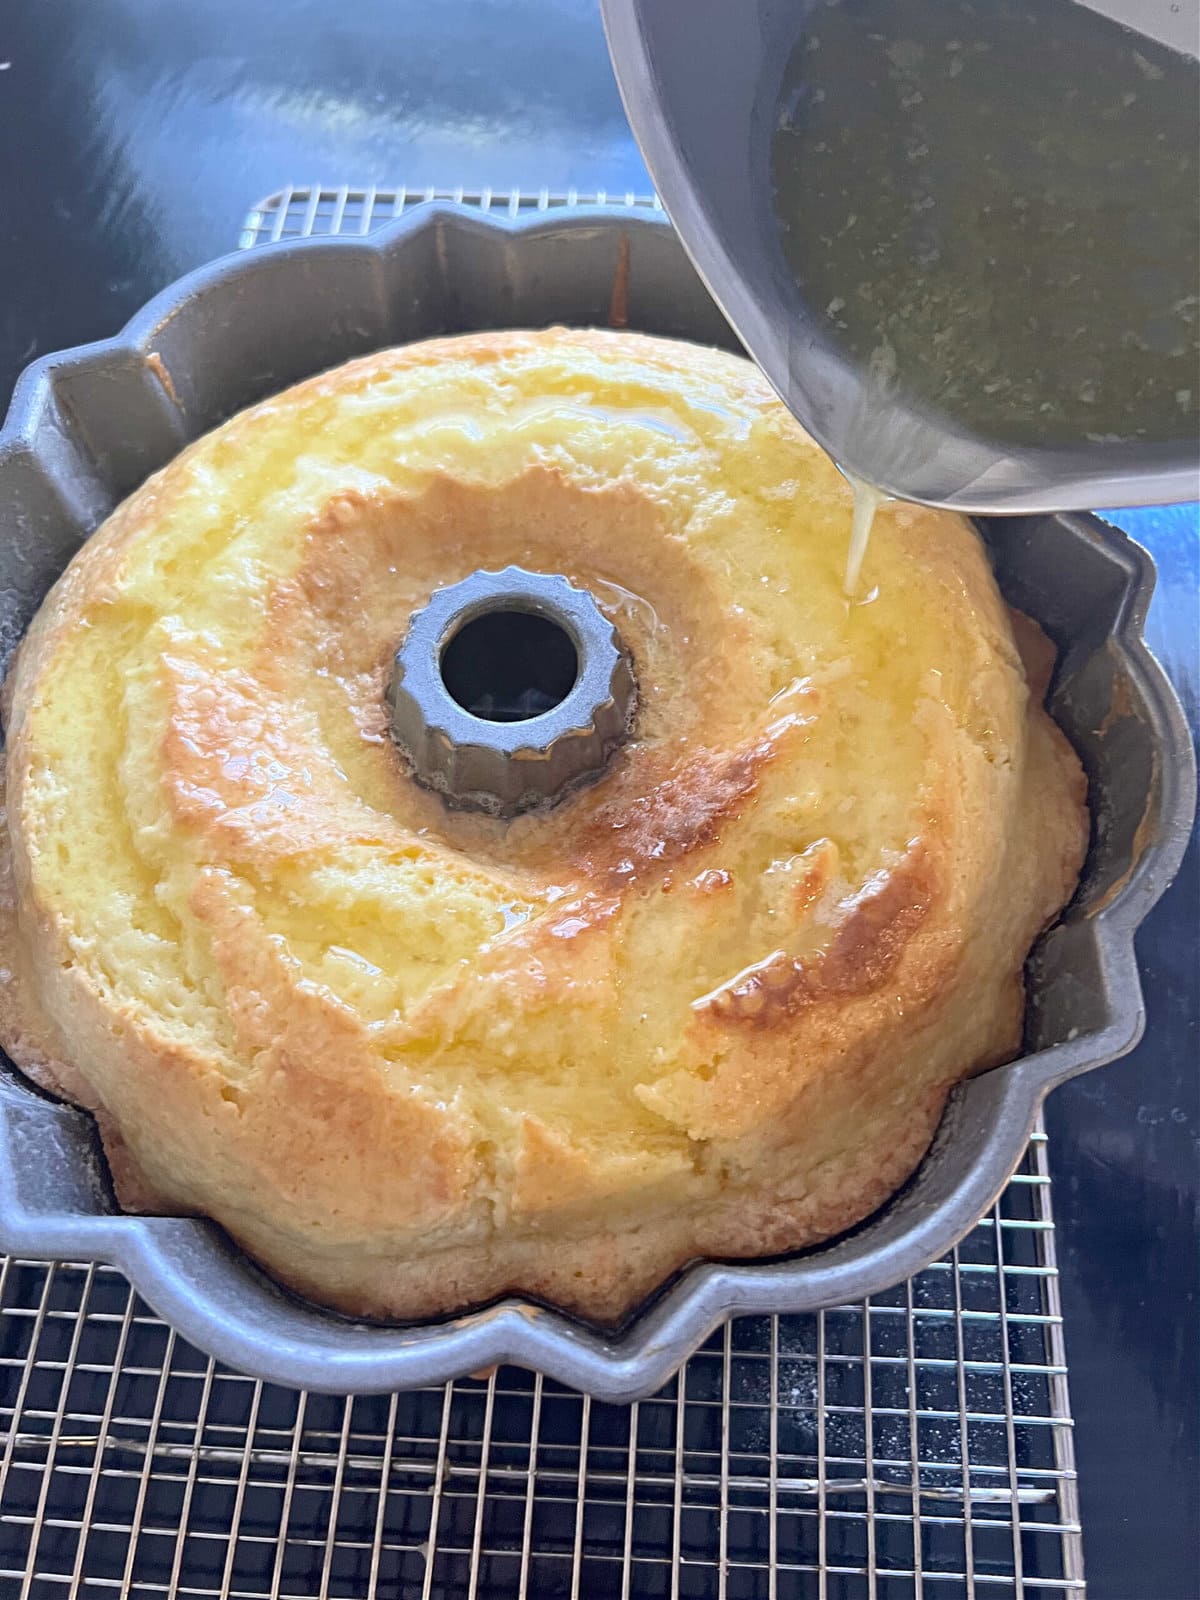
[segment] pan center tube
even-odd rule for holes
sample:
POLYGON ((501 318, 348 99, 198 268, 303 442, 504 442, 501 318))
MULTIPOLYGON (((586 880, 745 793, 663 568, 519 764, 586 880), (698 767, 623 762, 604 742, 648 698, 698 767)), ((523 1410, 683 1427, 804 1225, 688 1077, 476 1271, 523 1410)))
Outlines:
POLYGON ((636 705, 636 686, 630 657, 614 627, 589 593, 559 575, 537 574, 512 565, 498 572, 480 571, 438 591, 414 617, 395 656, 387 690, 392 736, 418 782, 440 793, 450 805, 506 818, 556 803, 575 788, 598 777, 629 733, 636 705))

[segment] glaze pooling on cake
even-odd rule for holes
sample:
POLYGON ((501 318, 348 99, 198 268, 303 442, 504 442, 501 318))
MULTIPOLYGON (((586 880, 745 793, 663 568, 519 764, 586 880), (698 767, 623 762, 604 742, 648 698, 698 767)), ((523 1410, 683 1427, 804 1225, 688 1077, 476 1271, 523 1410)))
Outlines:
MULTIPOLYGON (((7 802, 14 888, 3 926, 8 985, 0 1038, 25 1069, 97 1111, 124 1204, 211 1215, 274 1274, 311 1297, 359 1315, 421 1317, 520 1289, 601 1320, 616 1320, 687 1259, 791 1250, 845 1228, 877 1207, 917 1165, 955 1080, 1019 1048, 1024 954, 1071 893, 1087 836, 1079 763, 1039 705, 977 536, 959 517, 893 503, 879 511, 857 603, 842 594, 851 492, 747 362, 639 335, 551 330, 437 340, 353 362, 240 415, 191 447, 129 499, 81 551, 36 618, 9 681, 7 802), (630 650, 640 690, 637 726, 602 777, 549 812, 505 822, 450 809, 410 779, 387 733, 386 676, 408 620, 442 586, 506 564, 561 574, 596 597, 630 650)), ((1022 652, 1043 671, 1045 641, 1022 626, 1022 652)))

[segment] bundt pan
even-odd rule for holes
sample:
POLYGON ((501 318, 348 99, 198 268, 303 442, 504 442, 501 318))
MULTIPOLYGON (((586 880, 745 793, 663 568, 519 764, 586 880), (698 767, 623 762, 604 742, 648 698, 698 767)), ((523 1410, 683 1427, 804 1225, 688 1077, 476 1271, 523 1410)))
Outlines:
MULTIPOLYGON (((261 1379, 337 1392, 382 1391, 437 1382, 503 1361, 519 1362, 610 1401, 628 1401, 657 1388, 722 1319, 734 1313, 803 1311, 855 1300, 899 1282, 948 1250, 983 1214, 1020 1160, 1043 1097, 1058 1083, 1128 1051, 1144 1022, 1132 936, 1179 865, 1193 811, 1194 767, 1183 713, 1140 634, 1154 579, 1150 559, 1119 532, 1086 515, 1011 520, 985 528, 1006 596, 1041 622, 1061 649, 1050 706, 1089 770, 1094 837, 1080 889, 1062 922, 1043 938, 1030 960, 1025 1055, 958 1088, 918 1173, 884 1209, 847 1235, 788 1259, 689 1266, 616 1332, 589 1327, 545 1307, 512 1299, 427 1326, 362 1326, 292 1298, 258 1271, 215 1225, 202 1220, 124 1215, 116 1208, 94 1124, 85 1113, 40 1094, 11 1067, 0 1068, 0 1245, 17 1255, 106 1261, 121 1269, 156 1312, 202 1349, 261 1379)), ((625 323, 640 330, 737 347, 667 222, 654 215, 586 209, 501 221, 430 202, 370 238, 309 240, 228 258, 193 274, 159 296, 117 338, 39 360, 21 379, 0 445, 0 643, 4 664, 37 606, 74 551, 120 499, 189 441, 247 403, 361 352, 442 332, 520 325, 625 323)))

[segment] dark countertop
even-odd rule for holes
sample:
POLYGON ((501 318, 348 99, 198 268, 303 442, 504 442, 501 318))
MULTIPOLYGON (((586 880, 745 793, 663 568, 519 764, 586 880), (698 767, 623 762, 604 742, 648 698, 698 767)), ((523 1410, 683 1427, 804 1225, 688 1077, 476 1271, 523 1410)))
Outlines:
MULTIPOLYGON (((8 0, 0 10, 0 276, 0 400, 6 399, 19 369, 38 353, 111 333, 150 295, 182 271, 230 248, 250 203, 288 183, 524 185, 645 192, 649 183, 620 109, 593 0, 360 0, 355 6, 323 0, 191 0, 8 0)), ((1086 1564, 1092 1600, 1196 1600, 1200 1569, 1198 1489, 1200 1202, 1200 854, 1195 837, 1184 870, 1139 935, 1148 1017, 1146 1039, 1129 1058, 1059 1089, 1047 1107, 1072 1400, 1076 1421, 1086 1564)), ((1148 636, 1183 696, 1194 731, 1200 722, 1200 530, 1195 506, 1120 514, 1120 522, 1153 552, 1160 569, 1148 636)))

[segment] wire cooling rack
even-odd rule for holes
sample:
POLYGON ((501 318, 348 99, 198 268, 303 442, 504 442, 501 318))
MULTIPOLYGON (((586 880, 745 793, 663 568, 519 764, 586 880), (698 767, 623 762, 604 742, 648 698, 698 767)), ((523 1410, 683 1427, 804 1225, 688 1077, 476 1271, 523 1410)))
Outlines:
POLYGON ((248 213, 238 242, 241 249, 286 239, 342 233, 367 233, 423 202, 441 200, 485 211, 514 216, 532 211, 585 205, 609 205, 662 210, 658 197, 602 191, 585 194, 573 189, 555 193, 547 189, 506 190, 423 187, 375 188, 310 186, 286 187, 261 202, 248 213))
MULTIPOLYGON (((742 1317, 721 1330, 653 1397, 627 1408, 599 1403, 515 1367, 412 1393, 349 1400, 260 1384, 208 1360, 157 1319, 110 1267, 0 1259, 0 1600, 60 1600, 64 1596, 192 1597, 208 1600, 510 1600, 1042 1600, 1085 1592, 1045 1133, 1039 1127, 1018 1172, 992 1211, 951 1255, 889 1293, 812 1316, 742 1317)), ((254 207, 240 238, 245 247, 311 234, 366 230, 431 197, 513 212, 582 202, 576 194, 290 188, 254 207)), ((633 196, 586 196, 589 203, 656 205, 633 196)))

